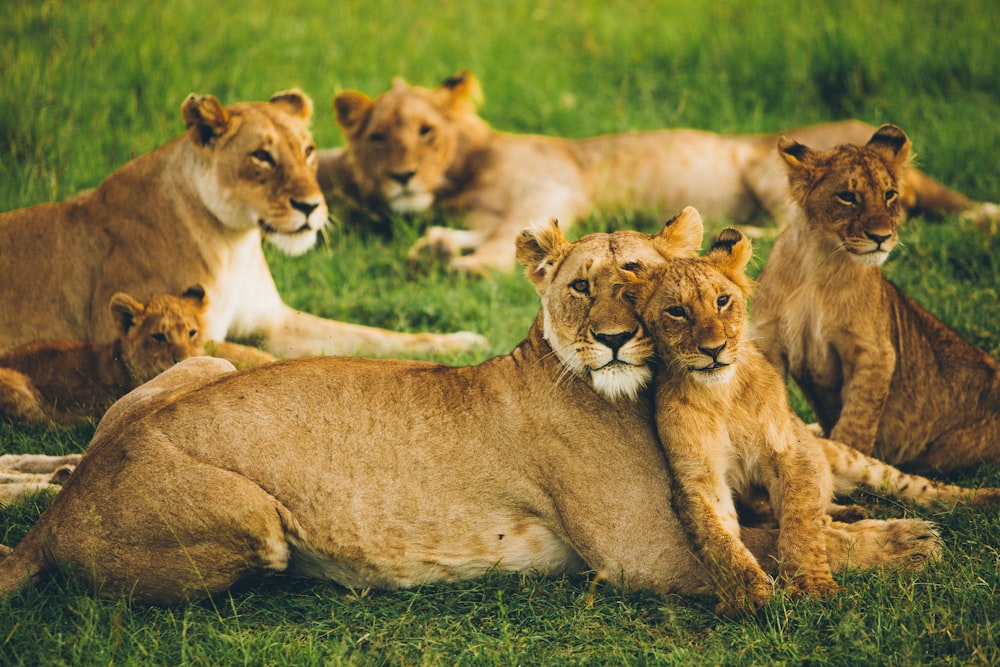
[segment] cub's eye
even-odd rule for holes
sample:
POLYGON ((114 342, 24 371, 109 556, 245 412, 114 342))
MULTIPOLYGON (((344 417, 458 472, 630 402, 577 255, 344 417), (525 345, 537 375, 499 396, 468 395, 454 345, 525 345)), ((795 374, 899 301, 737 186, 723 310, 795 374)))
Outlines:
POLYGON ((259 149, 251 152, 251 157, 255 160, 273 167, 276 165, 276 161, 270 152, 264 149, 259 149))
POLYGON ((189 338, 193 339, 198 335, 198 331, 194 329, 193 329, 189 331, 189 338))
POLYGON ((420 136, 424 138, 429 138, 433 134, 434 128, 430 125, 424 124, 420 126, 419 132, 420 136))
POLYGON ((576 292, 581 294, 588 295, 590 290, 590 286, 588 281, 584 279, 574 280, 570 285, 570 288, 576 292))
POLYGON ((315 145, 309 145, 305 148, 304 153, 307 158, 313 155, 316 149, 315 150, 315 145))
POLYGON ((637 262, 628 262, 623 264, 621 268, 625 271, 631 272, 635 272, 640 269, 640 264, 637 262))
POLYGON ((675 306, 668 307, 665 311, 668 315, 674 318, 679 319, 687 319, 687 314, 685 308, 682 306, 679 305, 675 306))
POLYGON ((731 301, 731 295, 720 295, 717 299, 717 305, 720 311, 726 307, 731 301))
POLYGON ((165 343, 167 339, 165 334, 163 333, 154 333, 153 335, 152 333, 152 338, 156 341, 161 343, 165 343))
POLYGON ((898 196, 898 192, 892 189, 886 191, 884 195, 886 204, 891 204, 898 196))
POLYGON ((843 192, 836 193, 835 196, 837 200, 846 205, 855 205, 857 202, 857 198, 854 192, 848 191, 841 191, 843 192))
POLYGON ((368 137, 369 142, 376 143, 384 143, 386 139, 385 133, 379 132, 372 132, 368 137))

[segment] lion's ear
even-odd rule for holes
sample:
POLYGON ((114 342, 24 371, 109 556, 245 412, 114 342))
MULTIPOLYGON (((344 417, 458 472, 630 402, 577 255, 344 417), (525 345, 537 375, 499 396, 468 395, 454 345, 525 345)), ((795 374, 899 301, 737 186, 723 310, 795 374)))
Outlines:
POLYGON ((722 230, 705 256, 707 261, 731 280, 739 285, 745 292, 749 292, 751 283, 744 270, 752 257, 752 243, 739 229, 728 227, 722 230))
POLYGON ((336 120, 346 135, 354 134, 362 124, 372 104, 372 100, 366 94, 353 90, 348 90, 337 94, 332 102, 336 120))
POLYGON ((878 128, 867 144, 867 148, 874 150, 893 171, 897 170, 906 164, 910 156, 910 142, 904 131, 897 126, 890 124, 884 124, 878 128))
POLYGON ((527 277, 539 290, 557 261, 561 258, 565 250, 570 244, 567 238, 559 227, 558 222, 554 217, 544 222, 537 222, 521 231, 516 241, 516 251, 518 259, 524 267, 527 277))
POLYGON ((127 293, 119 292, 113 295, 109 304, 110 310, 120 335, 124 337, 135 324, 137 319, 142 315, 145 309, 142 303, 127 293))
POLYGON ((814 161, 814 156, 815 152, 807 146, 785 136, 781 136, 778 140, 778 151, 781 156, 790 167, 797 169, 805 168, 811 165, 814 161))
POLYGON ((302 91, 298 89, 289 90, 277 93, 270 98, 269 102, 278 105, 287 113, 293 116, 305 119, 311 118, 313 111, 313 104, 310 97, 302 91))
POLYGON ((660 254, 668 259, 682 257, 689 257, 697 255, 702 243, 704 229, 700 214, 694 207, 688 206, 681 211, 677 216, 666 222, 662 230, 652 238, 653 245, 660 254))
POLYGON ((196 128, 192 135, 192 139, 201 146, 206 146, 225 133, 228 128, 229 120, 228 114, 217 98, 211 95, 199 96, 191 93, 182 105, 182 115, 187 128, 196 128))
POLYGON ((483 96, 479 81, 467 69, 463 69, 454 75, 444 80, 437 89, 437 94, 447 106, 456 109, 463 109, 472 112, 483 102, 483 96))
POLYGON ((203 311, 204 311, 208 304, 208 300, 206 296, 204 287, 199 283, 197 283, 188 287, 180 296, 182 298, 191 301, 203 311))

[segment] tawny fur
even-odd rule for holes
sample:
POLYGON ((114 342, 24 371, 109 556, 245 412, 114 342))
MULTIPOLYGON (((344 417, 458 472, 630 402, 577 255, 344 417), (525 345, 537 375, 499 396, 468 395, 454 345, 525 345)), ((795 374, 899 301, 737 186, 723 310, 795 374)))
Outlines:
POLYGON ((202 315, 208 303, 203 290, 200 285, 190 287, 180 296, 156 295, 143 304, 123 291, 114 295, 108 306, 115 320, 118 336, 113 342, 100 345, 81 341, 43 341, 20 347, 0 355, 0 415, 20 421, 37 422, 52 420, 67 423, 83 420, 98 420, 112 403, 123 395, 184 359, 204 353, 203 324, 202 315))
POLYGON ((276 94, 269 102, 221 105, 215 97, 190 95, 180 109, 188 130, 184 135, 124 165, 92 191, 64 203, 42 204, 0 215, 0 274, 4 280, 0 296, 0 352, 39 340, 82 340, 101 345, 112 341, 117 333, 106 305, 115 292, 125 291, 142 300, 155 294, 176 293, 195 283, 201 284, 212 298, 204 317, 206 340, 253 338, 274 355, 286 357, 318 354, 395 353, 462 350, 486 342, 478 334, 409 334, 327 320, 296 311, 281 301, 261 248, 262 236, 292 255, 311 249, 329 214, 316 178, 317 159, 308 125, 312 110, 311 100, 298 90, 276 94))
MULTIPOLYGON (((476 577, 494 569, 541 574, 593 569, 630 588, 647 588, 659 593, 707 593, 707 573, 690 552, 684 532, 672 509, 670 478, 655 431, 647 383, 652 346, 629 305, 614 290, 621 268, 662 263, 674 244, 672 225, 654 237, 632 232, 591 235, 570 244, 554 222, 527 230, 518 239, 518 254, 543 303, 526 339, 511 352, 474 367, 330 357, 283 361, 237 372, 223 360, 197 357, 181 363, 119 400, 106 414, 76 471, 30 532, 0 564, 0 592, 9 594, 61 563, 103 593, 165 604, 215 594, 248 577, 279 571, 335 581, 347 586, 393 588, 476 577)), ((904 519, 830 525, 823 534, 833 567, 919 566, 938 555, 940 546, 929 522, 904 519)), ((741 537, 762 564, 776 555, 776 531, 747 528, 741 537)))
POLYGON ((1000 366, 992 357, 965 341, 883 276, 880 266, 894 246, 905 207, 902 194, 910 141, 896 126, 882 126, 865 146, 842 146, 821 152, 784 138, 779 147, 798 208, 769 254, 754 302, 753 335, 782 377, 792 376, 813 409, 823 430, 833 439, 894 464, 904 464, 915 469, 948 471, 987 462, 1000 464, 1000 366))
MULTIPOLYGON (((686 129, 626 133, 576 140, 493 131, 475 112, 481 96, 478 81, 463 70, 433 89, 410 86, 398 78, 390 89, 373 100, 361 92, 348 90, 337 94, 332 105, 346 141, 346 148, 320 152, 319 179, 331 206, 358 209, 372 217, 429 210, 461 218, 467 229, 431 227, 410 252, 412 262, 443 258, 451 269, 468 273, 514 267, 514 240, 525 221, 556 217, 567 227, 590 214, 673 212, 692 204, 707 217, 745 223, 764 215, 783 218, 788 198, 787 180, 775 149, 776 135, 725 135, 686 129)), ((944 187, 916 169, 908 169, 903 195, 910 209, 937 213, 964 212, 982 221, 1000 220, 1000 209, 991 204, 978 204, 944 187)), ((819 147, 867 140, 873 127, 851 120, 784 131, 790 136, 819 147)))

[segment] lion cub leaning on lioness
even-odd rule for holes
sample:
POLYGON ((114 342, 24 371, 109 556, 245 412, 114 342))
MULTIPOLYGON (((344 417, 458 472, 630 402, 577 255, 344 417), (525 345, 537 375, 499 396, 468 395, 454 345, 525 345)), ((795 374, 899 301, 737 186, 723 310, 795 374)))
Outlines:
POLYGON ((831 438, 894 464, 906 464, 918 469, 954 470, 987 462, 1000 464, 1000 363, 967 342, 883 276, 880 267, 897 242, 897 229, 904 215, 901 180, 909 158, 910 144, 904 132, 894 125, 882 125, 864 146, 842 145, 827 151, 813 150, 788 138, 779 141, 779 153, 786 163, 791 189, 798 208, 769 254, 754 302, 753 335, 783 378, 790 373, 812 407, 824 432, 831 438))
POLYGON ((108 304, 118 331, 118 338, 111 343, 100 345, 81 341, 59 340, 32 343, 0 355, 0 415, 19 421, 34 422, 56 421, 71 422, 99 418, 115 400, 182 360, 205 353, 202 315, 208 302, 202 285, 193 285, 180 295, 156 295, 143 304, 125 292, 115 293, 108 304))
POLYGON ((661 364, 656 377, 656 424, 676 484, 675 507, 721 599, 716 611, 730 616, 761 608, 772 595, 772 582, 742 541, 733 495, 748 496, 753 485, 762 484, 768 492, 780 529, 778 544, 779 572, 792 594, 831 595, 839 589, 831 574, 822 532, 829 519, 825 511, 833 490, 824 490, 816 450, 809 446, 813 437, 790 410, 783 384, 760 352, 744 336, 746 305, 750 282, 743 271, 752 254, 750 241, 734 228, 725 229, 705 256, 671 260, 624 288, 624 297, 636 302, 640 316, 650 332, 661 364))

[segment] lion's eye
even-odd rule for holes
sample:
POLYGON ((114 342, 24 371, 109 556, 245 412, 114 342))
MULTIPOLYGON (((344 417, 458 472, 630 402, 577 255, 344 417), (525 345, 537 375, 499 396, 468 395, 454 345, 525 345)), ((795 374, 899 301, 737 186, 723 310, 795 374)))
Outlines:
POLYGON ((677 319, 687 319, 687 314, 685 308, 682 306, 679 305, 666 308, 665 312, 670 316, 677 319))
POLYGON ((264 149, 259 149, 251 152, 251 157, 255 160, 273 167, 276 165, 276 161, 270 152, 264 149))
POLYGON ((836 193, 835 196, 837 200, 846 205, 855 205, 857 202, 857 198, 854 192, 850 191, 841 191, 843 192, 836 193))
POLYGON ((640 264, 637 262, 626 262, 621 268, 625 271, 631 272, 635 272, 640 269, 640 264))
POLYGON ((434 129, 431 125, 427 124, 422 124, 419 130, 420 136, 426 138, 433 134, 434 129))
POLYGON ((570 288, 576 292, 581 294, 588 295, 590 291, 590 286, 589 281, 584 279, 574 280, 570 285, 570 288))
POLYGON ((194 329, 193 329, 189 331, 189 338, 193 339, 198 335, 198 331, 194 329))
POLYGON ((720 295, 717 299, 717 305, 720 311, 726 307, 731 301, 731 295, 720 295))
POLYGON ((307 145, 304 151, 305 155, 307 158, 313 155, 315 151, 316 150, 314 145, 307 145))
POLYGON ((381 132, 372 132, 368 137, 369 142, 376 143, 384 143, 386 139, 386 135, 381 132))
POLYGON ((898 197, 898 192, 893 189, 890 189, 886 191, 884 196, 886 204, 890 204, 898 197))
POLYGON ((165 334, 163 333, 158 333, 160 332, 152 334, 152 338, 156 341, 161 343, 165 343, 167 339, 165 334))

